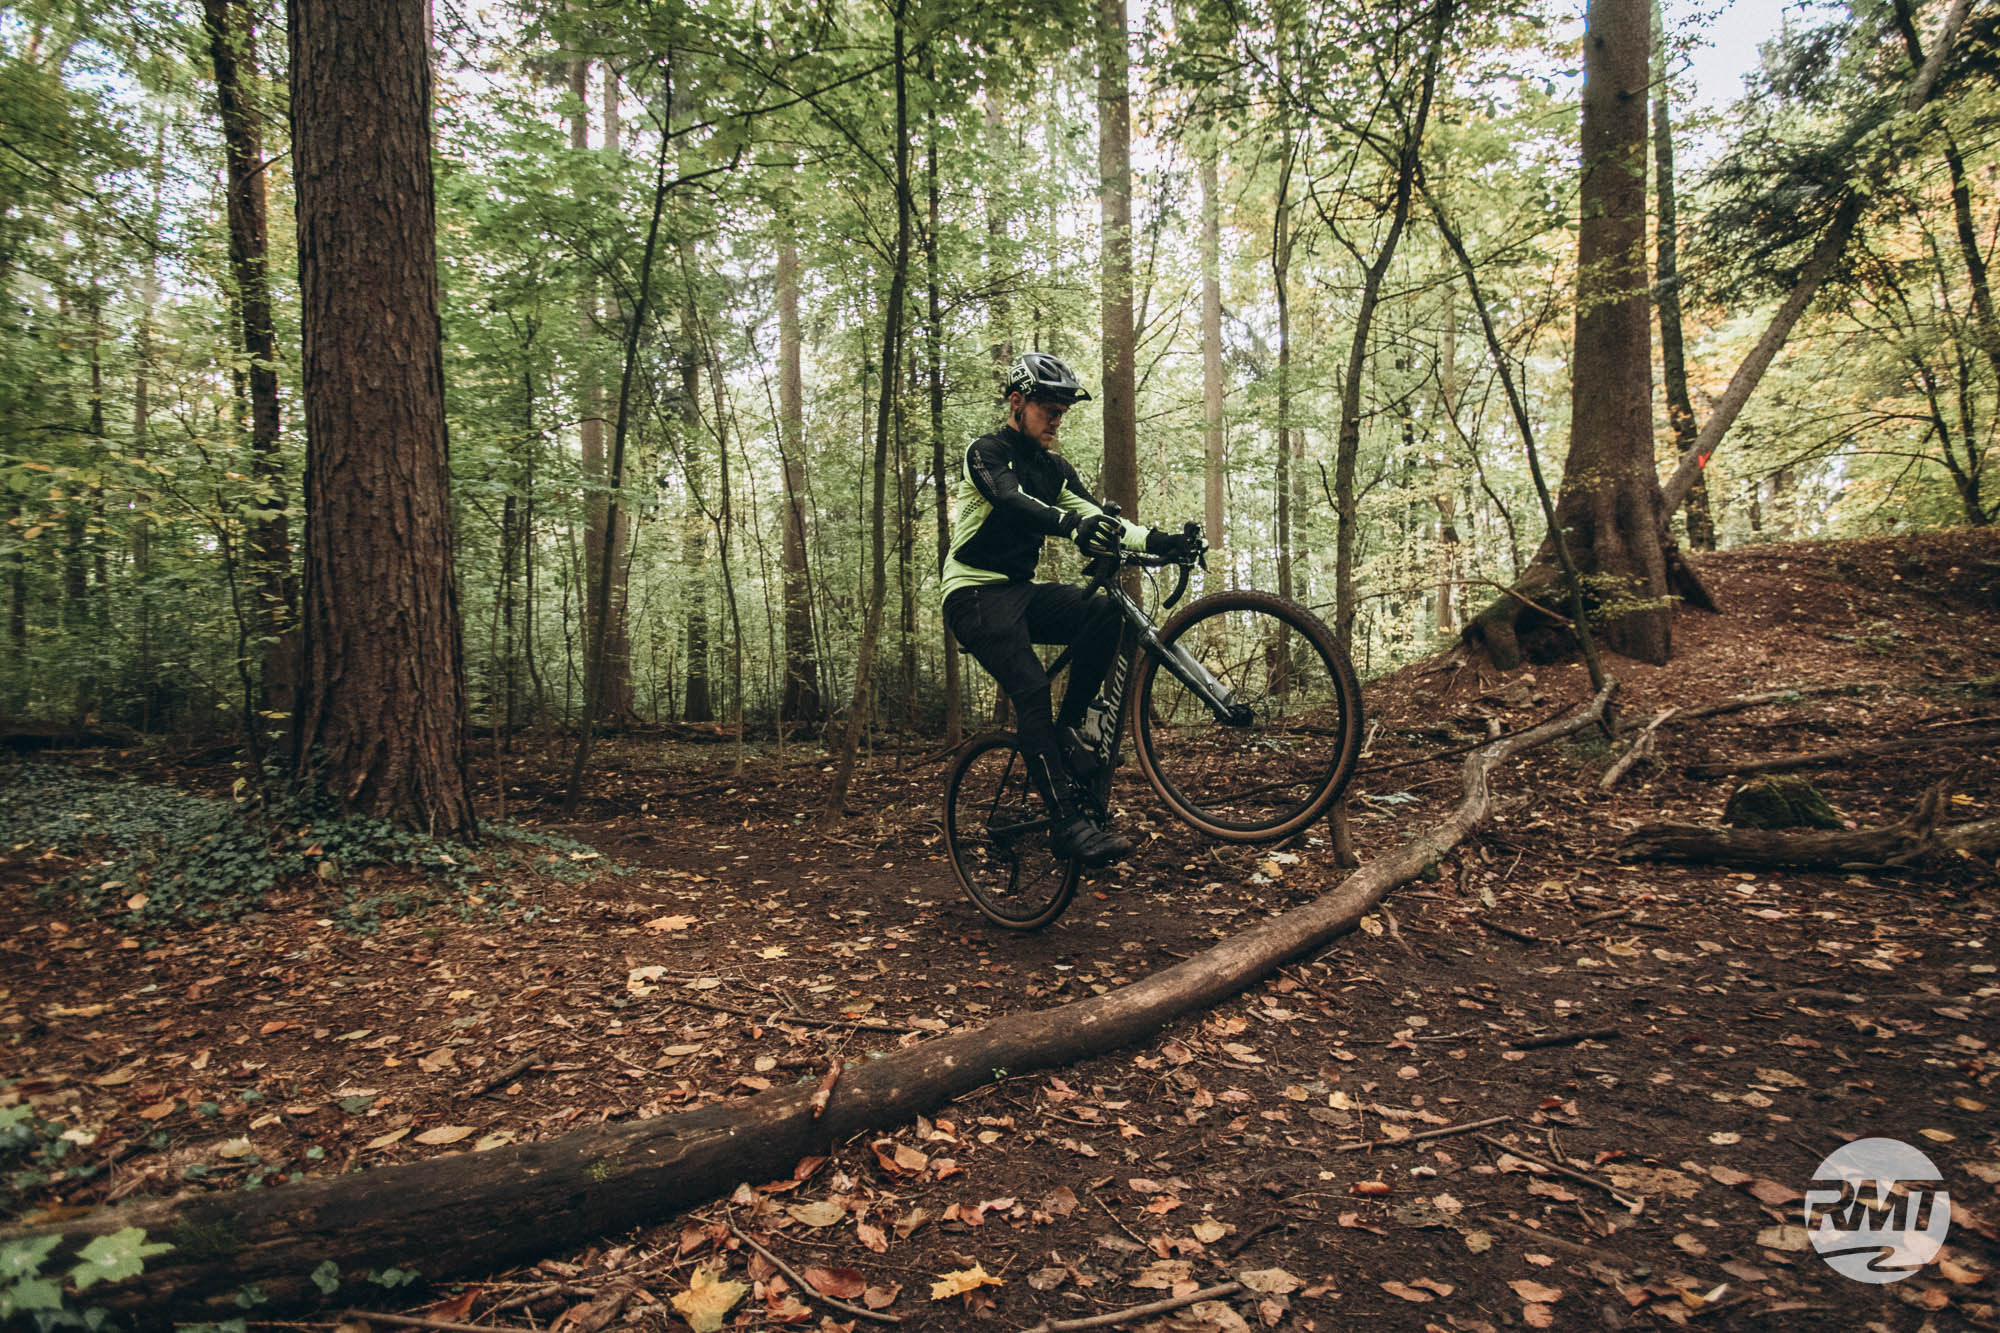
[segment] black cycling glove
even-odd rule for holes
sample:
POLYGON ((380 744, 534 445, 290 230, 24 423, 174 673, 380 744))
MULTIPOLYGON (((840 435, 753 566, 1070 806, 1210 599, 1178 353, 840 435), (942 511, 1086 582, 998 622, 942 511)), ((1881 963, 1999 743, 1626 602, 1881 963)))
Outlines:
POLYGON ((1170 532, 1152 528, 1147 534, 1145 548, 1148 553, 1176 560, 1190 560, 1200 553, 1199 539, 1180 532, 1170 532))
POLYGON ((1078 547, 1088 556, 1102 556, 1115 554, 1119 548, 1123 530, 1122 525, 1117 519, 1105 514, 1099 513, 1084 517, 1079 524, 1073 538, 1078 547))

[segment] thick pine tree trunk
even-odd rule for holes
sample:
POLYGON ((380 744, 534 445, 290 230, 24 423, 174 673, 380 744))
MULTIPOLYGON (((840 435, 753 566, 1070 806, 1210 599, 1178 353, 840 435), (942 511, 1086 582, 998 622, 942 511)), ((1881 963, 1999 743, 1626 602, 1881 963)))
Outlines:
MULTIPOLYGON (((1673 593, 1686 593, 1686 585, 1670 576, 1652 437, 1650 308, 1646 256, 1646 162, 1650 35, 1650 0, 1590 0, 1586 20, 1582 140, 1583 176, 1570 448, 1556 506, 1555 524, 1563 530, 1609 648, 1652 664, 1666 661, 1672 650, 1673 593)), ((1503 669, 1572 652, 1576 639, 1566 627, 1553 627, 1519 597, 1502 596, 1469 624, 1463 634, 1503 669)), ((1545 606, 1566 596, 1552 533, 1517 588, 1526 597, 1545 606)))
POLYGON ((237 0, 204 0, 204 18, 216 84, 225 151, 230 265, 237 292, 251 410, 251 466, 253 479, 271 493, 247 531, 245 559, 255 631, 265 639, 260 686, 261 708, 286 712, 293 706, 298 677, 297 586, 292 570, 281 440, 281 422, 269 274, 267 190, 258 117, 246 101, 246 86, 256 78, 256 46, 250 11, 237 0))
POLYGON ((421 0, 289 0, 291 104, 303 315, 303 385, 308 435, 303 661, 294 753, 299 777, 320 782, 344 807, 454 838, 475 834, 463 753, 466 707, 459 608, 453 562, 434 229, 427 5, 421 0))
POLYGON ((1099 85, 1098 89, 1102 238, 1101 272, 1103 457, 1101 479, 1102 498, 1121 505, 1126 519, 1139 517, 1136 458, 1136 386, 1131 214, 1129 55, 1125 0, 1098 0, 1099 85))

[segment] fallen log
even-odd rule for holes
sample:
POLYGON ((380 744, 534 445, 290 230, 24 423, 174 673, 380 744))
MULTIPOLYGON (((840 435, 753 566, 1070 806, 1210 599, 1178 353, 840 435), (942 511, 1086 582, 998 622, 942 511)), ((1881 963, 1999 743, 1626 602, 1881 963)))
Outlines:
POLYGON ((1951 736, 1910 737, 1833 750, 1814 751, 1759 760, 1727 761, 1689 765, 1683 771, 1690 777, 1718 777, 1736 774, 1787 771, 1798 768, 1830 766, 1861 758, 1868 758, 1906 751, 1968 746, 1990 751, 2000 740, 2000 729, 1990 729, 1951 736))
POLYGON ((0 1228, 0 1242, 59 1236, 43 1272, 63 1273, 90 1239, 131 1228, 173 1247, 124 1284, 92 1286, 86 1300, 142 1327, 163 1327, 177 1318, 239 1316, 236 1293, 253 1285, 263 1294, 259 1317, 370 1293, 367 1274, 392 1267, 416 1273, 424 1283, 501 1269, 611 1233, 650 1224, 731 1191, 738 1183, 782 1177, 800 1160, 862 1133, 901 1123, 998 1079, 1061 1066, 1142 1040, 1182 1015, 1212 1006, 1348 931, 1389 892, 1440 860, 1488 816, 1490 772, 1511 756, 1599 723, 1614 685, 1609 685, 1580 713, 1495 741, 1467 758, 1461 803, 1441 823, 1363 866, 1320 897, 1130 986, 1056 1008, 1013 1014, 977 1028, 851 1064, 822 1104, 815 1081, 656 1119, 598 1125, 555 1138, 262 1190, 127 1202, 72 1218, 0 1228))
POLYGON ((1624 835, 1619 856, 1629 860, 1670 860, 1719 865, 1821 869, 1859 869, 1908 866, 1928 858, 1955 853, 1990 858, 2000 851, 2000 819, 1940 827, 1945 790, 1942 784, 1928 791, 1914 813, 1896 824, 1876 829, 1828 831, 1814 830, 1763 830, 1669 823, 1643 825, 1624 835))

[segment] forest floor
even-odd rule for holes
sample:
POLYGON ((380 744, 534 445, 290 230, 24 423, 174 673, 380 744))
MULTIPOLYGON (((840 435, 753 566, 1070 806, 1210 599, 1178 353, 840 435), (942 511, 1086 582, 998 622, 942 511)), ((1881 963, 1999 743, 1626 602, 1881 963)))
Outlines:
MULTIPOLYGON (((1995 868, 1973 860, 1921 871, 1769 873, 1620 861, 1620 832, 1645 820, 1717 821, 1732 780, 1690 780, 1684 765, 1952 731, 2000 715, 2000 538, 1955 532, 1890 541, 1756 546, 1699 560, 1724 615, 1682 614, 1669 666, 1613 660, 1627 717, 1785 686, 1851 686, 1663 728, 1657 760, 1600 792, 1608 748, 1595 736, 1533 752, 1495 773, 1495 816, 1428 879, 1397 889, 1362 930, 1134 1049, 990 1086, 646 1230, 414 1299, 387 1274, 374 1308, 511 1328, 683 1327, 672 1305, 703 1266, 747 1287, 732 1326, 854 1326, 821 1292, 928 1329, 1013 1328, 1104 1313, 1242 1275, 1245 1291, 1128 1326, 1158 1329, 1835 1328, 2000 1328, 2000 1071, 1995 868), (1871 1134, 1916 1144, 1939 1166, 1953 1213, 1944 1256, 1904 1282, 1866 1286, 1838 1274, 1807 1246, 1800 1198, 1828 1151, 1871 1134), (788 1263, 796 1281, 735 1239, 731 1221, 788 1263)), ((359 935, 329 914, 324 886, 295 883, 233 922, 140 934, 125 916, 66 913, 37 890, 93 864, 16 835, 0 859, 0 1105, 29 1106, 89 1178, 6 1186, 12 1213, 187 1189, 241 1189, 671 1112, 824 1075, 831 1062, 1120 986, 1330 888, 1343 877, 1319 835, 1278 856, 1212 844, 1174 824, 1133 770, 1117 795, 1139 850, 1039 935, 993 930, 953 885, 937 818, 944 759, 918 740, 865 762, 841 836, 812 833, 828 767, 817 750, 756 745, 736 775, 732 746, 630 736, 606 744, 585 809, 561 822, 562 746, 523 744, 504 757, 509 818, 589 845, 538 853, 575 878, 506 871, 359 935)), ((1368 686, 1372 743, 1352 792, 1354 832, 1364 858, 1434 824, 1460 797, 1460 752, 1496 719, 1510 732, 1587 701, 1578 666, 1478 680, 1430 662, 1368 686)), ((1865 827, 1902 820, 1929 785, 1950 779, 1950 823, 2000 816, 2000 768, 1990 750, 1948 745, 1810 771, 1842 816, 1865 827)), ((53 765, 227 793, 235 771, 97 750, 0 771, 0 796, 53 765)), ((474 761, 489 813, 495 765, 474 761)))

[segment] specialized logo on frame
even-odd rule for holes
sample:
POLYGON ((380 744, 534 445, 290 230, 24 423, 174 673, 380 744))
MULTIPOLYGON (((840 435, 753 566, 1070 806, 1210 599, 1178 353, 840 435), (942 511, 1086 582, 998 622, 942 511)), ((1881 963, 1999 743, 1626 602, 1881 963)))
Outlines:
POLYGON ((1838 1148, 1820 1164, 1804 1197, 1805 1223, 1813 1249, 1838 1273, 1862 1283, 1887 1284, 1912 1276, 1939 1255, 1950 1226, 1950 1197, 1942 1187, 1942 1175, 1925 1153, 1902 1141, 1888 1138, 1865 1138, 1838 1148))

